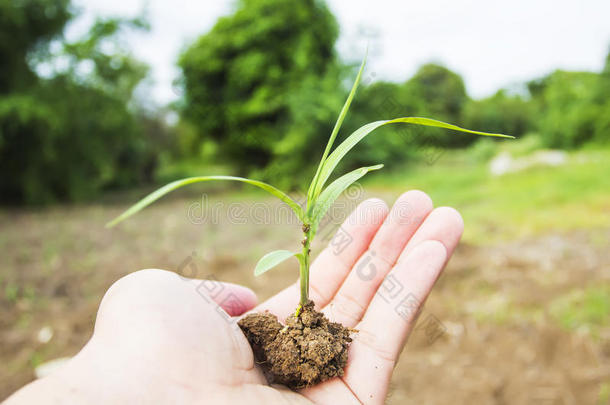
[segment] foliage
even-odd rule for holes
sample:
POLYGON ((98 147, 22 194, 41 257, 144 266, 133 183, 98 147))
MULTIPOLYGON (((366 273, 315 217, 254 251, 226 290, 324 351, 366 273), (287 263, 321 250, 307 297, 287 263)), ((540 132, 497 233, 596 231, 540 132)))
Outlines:
POLYGON ((573 148, 593 139, 595 131, 594 124, 600 112, 600 104, 594 101, 595 94, 600 78, 598 74, 587 72, 573 72, 557 71, 539 80, 529 83, 530 90, 533 95, 538 111, 538 129, 546 146, 556 148, 573 148))
POLYGON ((0 73, 0 95, 8 93, 16 89, 22 89, 30 85, 36 80, 36 76, 29 66, 27 61, 28 53, 37 50, 61 32, 65 24, 72 16, 69 6, 69 0, 5 0, 0 2, 0 73))
POLYGON ((594 117, 594 130, 593 141, 606 144, 610 142, 610 97, 607 96, 610 94, 610 50, 606 57, 605 67, 604 68, 600 75, 594 98, 594 102, 597 106, 597 116, 594 117))
MULTIPOLYGON (((363 87, 360 91, 361 96, 355 101, 345 125, 346 130, 353 132, 358 128, 360 122, 375 120, 381 118, 390 118, 397 115, 415 113, 415 105, 412 100, 404 90, 404 85, 383 81, 379 81, 363 87)), ((391 167, 392 162, 411 160, 416 154, 417 145, 423 140, 412 136, 416 127, 396 126, 380 128, 378 136, 363 139, 363 147, 354 151, 344 164, 347 168, 351 168, 374 163, 381 161, 386 162, 391 167)))
MULTIPOLYGON (((286 189, 307 188, 305 173, 317 170, 315 158, 333 130, 333 115, 342 108, 343 98, 357 67, 340 61, 334 49, 338 33, 338 24, 322 0, 238 0, 233 13, 218 20, 217 25, 187 48, 178 61, 183 74, 184 98, 177 103, 181 119, 171 130, 163 123, 162 110, 144 110, 134 91, 147 73, 147 67, 135 59, 120 37, 126 29, 146 29, 144 20, 98 19, 86 35, 68 44, 62 37, 63 28, 76 16, 68 0, 16 0, 0 2, 0 172, 0 203, 33 203, 90 198, 100 191, 154 180, 159 162, 169 162, 164 171, 167 181, 201 172, 192 167, 222 166, 225 173, 255 177, 286 189)), ((528 83, 529 93, 518 94, 504 89, 482 100, 470 100, 460 76, 442 65, 424 64, 413 76, 398 83, 379 81, 371 83, 372 75, 365 78, 342 128, 347 134, 357 130, 361 123, 400 116, 433 116, 468 127, 530 137, 535 148, 578 148, 588 144, 608 143, 610 135, 610 52, 603 72, 555 72, 528 83)), ((346 172, 383 162, 391 168, 399 162, 436 159, 441 148, 468 147, 475 137, 458 137, 446 130, 413 126, 381 126, 376 137, 367 137, 339 163, 338 169, 346 172)), ((491 141, 477 143, 471 156, 482 161, 495 152, 497 146, 491 141)))
POLYGON ((471 100, 465 106, 463 112, 463 121, 465 126, 472 127, 488 128, 491 131, 503 133, 509 133, 514 135, 520 137, 532 130, 534 123, 533 107, 531 101, 520 95, 510 95, 504 90, 499 90, 495 95, 481 100, 471 100))
POLYGON ((239 0, 236 11, 232 15, 220 18, 210 32, 200 38, 184 52, 179 61, 184 77, 185 96, 183 112, 184 117, 193 123, 199 135, 195 142, 212 139, 218 144, 220 156, 235 166, 238 174, 245 174, 254 169, 264 168, 273 161, 275 155, 293 147, 291 143, 296 143, 314 133, 321 121, 318 116, 313 125, 296 126, 300 123, 305 124, 317 111, 300 111, 303 100, 294 100, 294 95, 306 94, 311 95, 331 77, 336 60, 334 45, 338 32, 336 21, 323 2, 316 0, 293 1, 285 0, 239 0), (282 139, 287 140, 282 144, 277 144, 282 139))
POLYGON ((330 67, 327 73, 321 78, 310 76, 305 77, 300 85, 299 90, 286 96, 291 114, 291 121, 281 132, 281 138, 270 145, 273 152, 271 160, 265 167, 251 171, 250 175, 262 178, 284 188, 292 189, 297 188, 301 190, 306 189, 309 178, 301 174, 305 172, 314 172, 316 163, 310 156, 316 156, 327 140, 328 134, 332 131, 335 111, 339 111, 343 102, 342 96, 338 91, 341 76, 345 74, 344 70, 337 67, 330 67))
MULTIPOLYGON (((322 2, 310 0, 295 7, 286 0, 241 0, 233 14, 220 19, 211 31, 197 40, 181 57, 180 64, 184 75, 185 97, 182 101, 181 142, 186 159, 200 158, 209 163, 230 165, 235 174, 254 176, 286 188, 304 189, 306 180, 301 174, 314 168, 310 155, 324 146, 324 135, 332 130, 330 112, 340 109, 343 85, 353 68, 338 61, 333 51, 336 34, 336 23, 322 2), (321 17, 314 20, 307 17, 316 13, 321 17)), ((542 139, 541 147, 564 148, 577 147, 591 141, 605 141, 610 131, 610 104, 602 91, 604 74, 584 74, 596 79, 580 86, 572 73, 553 79, 552 75, 529 84, 530 94, 502 90, 484 100, 470 100, 460 75, 441 65, 430 63, 422 66, 413 76, 400 83, 378 81, 370 84, 370 76, 360 90, 363 97, 355 101, 352 110, 343 127, 350 132, 355 131, 361 122, 404 115, 433 116, 472 128, 486 128, 491 131, 522 136, 529 134, 542 139)), ((382 135, 363 139, 365 147, 357 149, 341 162, 342 169, 349 170, 383 161, 391 167, 393 163, 415 160, 434 161, 442 148, 458 148, 468 146, 476 139, 469 137, 457 137, 449 132, 435 129, 397 126, 379 129, 382 135)))
POLYGON ((58 77, 30 94, 13 96, 3 99, 0 103, 0 128, 3 142, 0 148, 0 171, 12 174, 1 178, 0 191, 3 201, 37 203, 52 201, 58 198, 77 200, 82 199, 117 181, 131 183, 134 167, 140 165, 137 147, 146 148, 144 143, 139 145, 131 139, 139 134, 134 118, 125 110, 122 102, 93 89, 78 86, 63 77, 58 77), (71 100, 80 100, 77 104, 66 103, 56 100, 58 92, 71 100), (90 111, 98 111, 95 116, 90 111))
POLYGON ((442 66, 434 64, 427 64, 422 66, 412 78, 405 83, 405 93, 409 95, 417 105, 417 109, 416 114, 433 114, 442 119, 450 120, 455 122, 460 120, 463 107, 468 98, 462 78, 457 74, 442 66))
POLYGON ((5 203, 43 203, 59 199, 78 200, 91 197, 101 190, 151 179, 159 143, 158 139, 146 136, 158 120, 138 112, 130 105, 135 87, 146 74, 146 66, 132 58, 128 50, 121 46, 117 36, 127 27, 145 27, 141 20, 103 19, 95 22, 88 33, 79 41, 70 43, 54 38, 56 51, 48 51, 49 41, 59 34, 70 16, 67 2, 42 1, 43 9, 34 10, 41 2, 23 1, 14 3, 10 32, 26 31, 9 57, 14 65, 30 73, 28 82, 18 81, 10 84, 0 102, 0 189, 0 200, 5 203), (33 29, 30 24, 40 24, 41 28, 33 29), (39 77, 37 71, 44 71, 44 77, 39 77))

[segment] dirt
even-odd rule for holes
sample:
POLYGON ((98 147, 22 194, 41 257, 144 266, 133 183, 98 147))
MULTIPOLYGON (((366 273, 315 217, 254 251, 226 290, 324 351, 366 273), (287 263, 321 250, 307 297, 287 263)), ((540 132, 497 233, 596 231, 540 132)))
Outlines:
POLYGON ((298 316, 292 315, 286 319, 285 326, 280 323, 276 316, 267 312, 250 314, 241 319, 238 323, 253 348, 256 362, 261 366, 269 382, 285 385, 292 389, 299 389, 306 388, 334 377, 340 377, 344 375, 344 368, 347 362, 347 351, 351 341, 350 334, 351 330, 338 323, 331 322, 320 312, 314 310, 314 302, 310 300, 303 308, 298 316))
MULTIPOLYGON (((397 364, 387 401, 388 405, 431 404, 610 404, 610 322, 596 314, 609 299, 576 302, 573 325, 562 325, 561 303, 592 289, 610 288, 610 227, 564 232, 549 230, 531 238, 477 245, 462 242, 434 289, 397 364)), ((263 226, 259 221, 234 221, 228 213, 232 205, 224 205, 215 222, 208 216, 203 224, 189 217, 189 208, 197 197, 162 200, 120 226, 106 231, 104 223, 120 213, 126 206, 91 205, 67 206, 41 210, 0 210, 0 383, 0 401, 21 386, 34 379, 34 369, 41 363, 77 353, 91 336, 100 299, 114 281, 135 270, 150 267, 172 270, 185 276, 234 282, 254 288, 261 302, 297 280, 294 264, 283 264, 277 269, 256 278, 252 270, 258 259, 267 251, 299 245, 301 222, 271 221, 263 226), (53 329, 52 339, 45 343, 39 339, 40 330, 46 327, 53 329), (180 266, 194 252, 193 266, 180 266)), ((313 257, 326 242, 321 237, 312 248, 313 257)), ((211 207, 226 197, 209 197, 211 207)), ((282 207, 269 202, 271 213, 282 207)), ((384 196, 385 201, 392 201, 397 195, 384 196)))

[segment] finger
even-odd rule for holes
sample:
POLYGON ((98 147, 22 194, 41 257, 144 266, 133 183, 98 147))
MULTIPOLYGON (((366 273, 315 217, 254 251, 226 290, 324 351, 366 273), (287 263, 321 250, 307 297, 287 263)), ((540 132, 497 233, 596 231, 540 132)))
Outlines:
POLYGON ((427 241, 422 243, 404 260, 397 264, 389 275, 395 283, 404 287, 400 293, 393 297, 376 295, 362 322, 358 326, 358 333, 354 335, 349 354, 350 361, 345 371, 344 381, 361 400, 367 399, 369 403, 382 403, 386 395, 393 370, 404 341, 415 320, 417 313, 441 271, 446 257, 445 247, 437 241, 427 241))
POLYGON ((362 320, 356 327, 360 331, 354 337, 350 350, 350 361, 344 380, 354 391, 359 398, 383 398, 387 392, 389 380, 398 356, 422 306, 440 273, 458 242, 463 230, 463 222, 456 210, 443 208, 435 210, 427 219, 408 244, 406 250, 377 292, 362 320), (431 236, 429 240, 420 241, 415 246, 414 241, 418 234, 431 236), (438 221, 444 225, 439 227, 438 221), (384 383, 371 383, 373 381, 384 383))
POLYGON ((412 319, 406 319, 407 325, 395 322, 395 316, 404 308, 404 304, 423 303, 441 270, 451 255, 460 238, 463 231, 463 221, 459 213, 453 209, 445 207, 435 209, 426 219, 408 244, 395 267, 386 278, 378 290, 366 313, 357 328, 364 331, 362 337, 366 335, 367 330, 373 332, 384 322, 391 321, 391 327, 383 329, 388 331, 379 335, 381 342, 378 346, 397 353, 402 349, 402 345, 388 339, 395 337, 401 337, 397 342, 401 343, 409 329, 404 329, 412 319), (394 310, 387 311, 390 304, 394 304, 394 310), (427 240, 421 241, 422 235, 428 236, 427 240), (400 299, 401 306, 395 307, 400 303, 395 300, 400 299), (415 246, 416 238, 421 239, 415 246), (442 258, 440 265, 436 262, 442 258), (431 251, 437 248, 437 252, 431 251))
POLYGON ((463 220, 458 211, 450 207, 438 207, 431 212, 422 225, 413 236, 402 253, 399 261, 423 241, 428 240, 436 240, 442 243, 447 250, 447 259, 450 258, 460 239, 463 232, 464 226, 463 220))
POLYGON ((250 310, 256 306, 257 302, 256 294, 250 289, 241 285, 213 280, 187 279, 187 281, 194 284, 196 289, 199 294, 204 294, 210 298, 224 310, 229 316, 238 316, 250 310))
POLYGON ((332 320, 349 327, 355 326, 363 316, 367 307, 384 278, 394 265, 409 240, 414 234, 425 218, 432 211, 433 205, 431 199, 421 191, 414 190, 405 193, 398 198, 367 250, 358 261, 335 296, 324 310, 325 314, 332 320))
MULTIPOLYGON (((381 199, 370 199, 361 203, 342 224, 329 244, 321 253, 313 263, 310 270, 310 298, 314 300, 318 308, 325 306, 335 294, 354 264, 366 249, 387 215, 388 211, 387 205, 381 199)), ((269 299, 257 307, 258 311, 268 310, 282 319, 286 318, 297 306, 299 299, 299 287, 297 282, 269 299)))

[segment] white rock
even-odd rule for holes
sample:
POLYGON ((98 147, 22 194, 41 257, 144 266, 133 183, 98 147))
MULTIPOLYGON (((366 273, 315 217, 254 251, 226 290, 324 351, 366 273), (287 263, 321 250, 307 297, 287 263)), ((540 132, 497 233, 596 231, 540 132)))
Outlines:
POLYGON ((559 166, 565 164, 567 160, 567 156, 565 152, 556 150, 549 150, 547 151, 539 151, 535 153, 532 157, 532 163, 544 164, 551 166, 559 166))
POLYGON ((528 156, 518 158, 514 158, 507 152, 502 152, 492 159, 489 164, 489 170, 492 175, 499 176, 507 173, 521 171, 536 166, 559 166, 565 164, 567 161, 567 155, 565 152, 557 150, 540 150, 528 156))
POLYGON ((499 176, 504 174, 512 170, 513 162, 511 155, 507 152, 502 152, 490 161, 490 173, 495 176, 499 176))

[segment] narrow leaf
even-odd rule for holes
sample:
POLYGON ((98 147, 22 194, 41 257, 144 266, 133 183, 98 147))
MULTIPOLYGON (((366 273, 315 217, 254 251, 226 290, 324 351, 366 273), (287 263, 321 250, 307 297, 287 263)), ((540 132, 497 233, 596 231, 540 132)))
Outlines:
POLYGON ((270 193, 291 207, 299 219, 303 220, 303 210, 297 203, 286 194, 280 190, 266 183, 259 181, 240 177, 228 176, 199 176, 182 179, 172 182, 162 187, 148 195, 132 206, 119 216, 106 224, 106 227, 111 227, 131 216, 170 192, 184 186, 195 183, 200 182, 218 180, 237 181, 253 185, 262 189, 270 193))
POLYGON ((366 64, 368 49, 361 63, 361 65, 356 78, 349 94, 343 106, 329 139, 318 167, 308 191, 308 202, 313 200, 313 193, 316 188, 316 184, 319 178, 320 172, 326 159, 328 156, 341 126, 345 118, 360 82, 363 71, 366 64))
POLYGON ((437 120, 419 117, 405 117, 389 120, 376 121, 366 124, 355 131, 336 148, 328 157, 325 161, 319 174, 315 190, 312 195, 315 199, 319 195, 324 185, 340 161, 354 146, 375 129, 388 124, 401 123, 413 124, 432 127, 437 127, 459 131, 478 135, 509 138, 515 138, 508 135, 475 131, 463 128, 437 120))
POLYGON ((259 260, 255 268, 254 272, 255 276, 259 276, 269 270, 291 257, 299 255, 299 253, 295 253, 287 250, 277 250, 266 254, 259 260))
POLYGON ((334 181, 321 193, 314 206, 311 215, 312 239, 316 232, 320 222, 328 210, 340 195, 344 191, 355 182, 371 171, 380 169, 384 166, 381 164, 373 166, 367 167, 362 167, 352 171, 342 176, 334 181))

